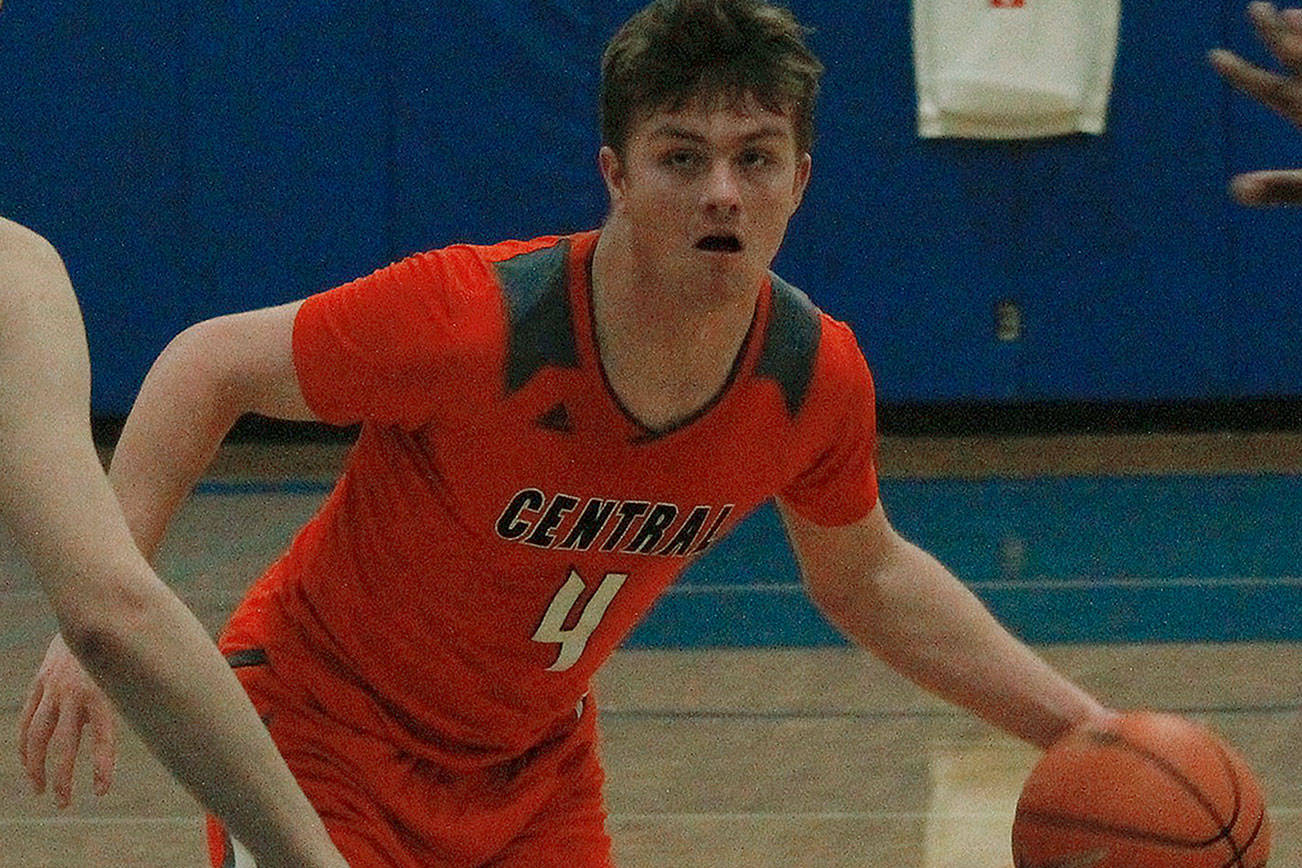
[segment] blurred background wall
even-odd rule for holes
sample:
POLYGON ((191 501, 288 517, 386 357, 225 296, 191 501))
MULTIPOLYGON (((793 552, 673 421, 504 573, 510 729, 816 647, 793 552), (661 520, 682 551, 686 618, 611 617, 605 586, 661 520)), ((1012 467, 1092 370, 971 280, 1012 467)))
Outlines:
MULTIPOLYGON (((45 233, 63 252, 86 313, 94 371, 94 411, 109 427, 127 412, 147 368, 173 334, 206 317, 292 300, 369 272, 413 252, 459 241, 481 242, 590 228, 602 220, 606 198, 595 166, 597 61, 606 39, 643 0, 537 0, 158 3, 5 3, 0 23, 0 212, 45 233)), ((1107 133, 1010 144, 917 139, 909 3, 791 0, 827 65, 812 186, 775 268, 856 330, 877 379, 883 427, 922 429, 957 406, 972 428, 1024 432, 1044 407, 1076 408, 1068 427, 1106 430, 1114 419, 1099 407, 1231 407, 1209 424, 1238 426, 1255 401, 1282 408, 1267 423, 1302 430, 1302 210, 1251 211, 1231 203, 1224 190, 1234 170, 1302 164, 1302 133, 1222 85, 1203 60, 1206 49, 1223 44, 1265 63, 1236 0, 1125 2, 1107 133), (1019 339, 998 340, 996 308, 1007 301, 1021 312, 1019 339)), ((885 479, 883 489, 901 530, 943 557, 1022 635, 1039 641, 1298 638, 1300 488, 1297 476, 1172 476, 1072 479, 885 479)), ((687 575, 634 637, 633 644, 820 644, 837 638, 806 602, 775 514, 765 507, 687 575)))
MULTIPOLYGON (((50 4, 8 3, 0 14, 0 211, 47 234, 65 255, 88 319, 97 415, 124 415, 150 362, 175 332, 205 317, 291 300, 373 270, 412 252, 458 241, 484 242, 591 227, 602 219, 606 199, 595 167, 597 59, 605 41, 642 0, 480 0, 438 3, 390 0, 103 4, 73 0, 50 4)), ((1232 170, 1302 163, 1302 137, 1253 102, 1228 93, 1203 60, 1205 49, 1224 44, 1261 60, 1237 0, 1194 4, 1165 0, 1125 4, 1107 134, 1018 143, 923 141, 916 137, 909 3, 793 0, 828 68, 818 120, 814 181, 776 268, 858 333, 887 405, 946 402, 1167 401, 1302 395, 1302 281, 1298 281, 1302 212, 1251 212, 1228 201, 1224 185, 1232 170), (996 339, 995 307, 1006 300, 1020 307, 1025 331, 1016 342, 996 339)))

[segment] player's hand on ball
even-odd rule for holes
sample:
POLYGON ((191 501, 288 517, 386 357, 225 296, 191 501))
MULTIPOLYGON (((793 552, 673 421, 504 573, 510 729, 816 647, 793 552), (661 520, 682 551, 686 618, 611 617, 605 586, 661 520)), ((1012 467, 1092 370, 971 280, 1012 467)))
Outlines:
MULTIPOLYGON (((1270 2, 1249 3, 1248 12, 1261 40, 1283 68, 1282 74, 1263 69, 1226 50, 1218 49, 1209 53, 1209 60, 1218 73, 1235 87, 1255 98, 1302 128, 1302 9, 1277 10, 1270 2)), ((1251 205, 1302 203, 1302 170, 1266 170, 1237 175, 1232 182, 1233 193, 1240 202, 1251 205)))
POLYGON ((1213 730, 1177 715, 1135 710, 1107 722, 1077 727, 1047 750, 1028 777, 1019 800, 1011 837, 1017 868, 1221 868, 1265 868, 1270 850, 1270 824, 1261 785, 1244 759, 1213 730))
POLYGON ((90 729, 94 790, 97 795, 105 794, 111 785, 116 753, 116 713, 107 697, 96 685, 64 643, 61 636, 56 635, 33 681, 21 719, 18 736, 20 758, 34 793, 44 793, 47 783, 47 763, 52 763, 50 781, 58 807, 64 808, 71 804, 75 766, 84 726, 90 729))

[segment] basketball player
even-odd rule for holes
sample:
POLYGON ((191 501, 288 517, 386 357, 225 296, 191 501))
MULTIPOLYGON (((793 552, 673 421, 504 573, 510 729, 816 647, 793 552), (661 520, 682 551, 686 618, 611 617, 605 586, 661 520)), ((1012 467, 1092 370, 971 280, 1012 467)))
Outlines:
MULTIPOLYGON (((1249 3, 1248 12, 1262 41, 1285 70, 1283 75, 1273 73, 1251 64, 1232 52, 1221 49, 1213 50, 1209 56, 1212 65, 1227 81, 1302 128, 1302 9, 1277 10, 1270 2, 1249 3)), ((1302 204, 1302 169, 1254 171, 1236 176, 1231 183, 1231 189, 1238 200, 1247 205, 1302 204)))
MULTIPOLYGON (((31 564, 56 613, 62 635, 164 763, 204 804, 227 819, 264 866, 344 865, 212 642, 192 614, 154 574, 137 551, 92 445, 88 416, 90 382, 85 339, 76 301, 59 256, 47 241, 24 227, 0 217, 0 499, 0 516, 31 564)), ((37 789, 43 789, 46 745, 58 756, 57 798, 61 805, 69 803, 72 768, 81 726, 64 708, 56 680, 46 679, 31 696, 22 723, 23 764, 37 789)), ((108 789, 112 768, 111 733, 114 721, 103 696, 95 693, 88 713, 94 740, 96 786, 100 793, 108 789)))
MULTIPOLYGON (((110 475, 138 542, 148 556, 231 424, 244 412, 363 426, 343 476, 323 507, 239 605, 220 642, 302 786, 353 866, 478 865, 567 868, 610 865, 590 678, 681 570, 763 501, 776 496, 812 597, 845 633, 924 686, 1029 742, 1046 746, 1071 726, 1111 715, 1010 636, 944 567, 894 532, 878 499, 873 385, 852 333, 768 270, 810 178, 813 101, 821 68, 789 12, 754 0, 657 0, 624 25, 603 56, 600 170, 610 196, 609 216, 598 232, 429 251, 307 300, 203 322, 178 335, 151 368, 123 432, 110 475)), ((63 668, 39 676, 66 694, 91 692, 63 668)), ((216 827, 210 838, 215 866, 229 856, 216 827)))

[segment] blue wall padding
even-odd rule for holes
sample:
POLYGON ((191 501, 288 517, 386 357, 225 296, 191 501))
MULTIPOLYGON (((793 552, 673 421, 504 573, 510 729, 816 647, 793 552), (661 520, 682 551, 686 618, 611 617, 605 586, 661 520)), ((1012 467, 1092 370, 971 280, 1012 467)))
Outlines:
MULTIPOLYGON (((413 251, 456 241, 490 241, 588 227, 601 221, 606 197, 595 167, 597 59, 606 40, 642 0, 480 0, 431 4, 407 0, 164 5, 128 0, 102 9, 91 3, 7 4, 0 13, 0 68, 7 86, 0 102, 0 212, 45 232, 63 251, 85 308, 95 373, 94 407, 103 414, 125 413, 151 360, 174 334, 202 317, 289 301, 370 271, 413 251)), ((781 272, 858 332, 885 401, 1139 399, 1302 395, 1302 291, 1297 254, 1302 212, 1242 210, 1224 195, 1231 170, 1302 164, 1302 137, 1285 122, 1222 86, 1202 58, 1207 48, 1225 44, 1263 60, 1237 0, 1202 5, 1163 0, 1124 6, 1108 132, 1032 143, 921 142, 916 136, 909 4, 793 1, 827 67, 812 187, 777 264, 781 272), (993 307, 1008 298, 1025 310, 1024 340, 1004 345, 993 339, 993 307)))
POLYGON ((144 370, 161 348, 163 338, 180 323, 177 299, 196 290, 189 284, 189 264, 177 232, 185 216, 184 155, 178 145, 182 123, 182 38, 176 14, 142 3, 116 4, 9 4, 0 13, 0 57, 6 86, 0 101, 0 213, 38 229, 58 245, 79 290, 95 370, 96 404, 104 409, 128 406, 144 370))
POLYGON ((413 62, 394 65, 392 234, 401 252, 453 241, 484 242, 591 228, 602 216, 606 196, 596 169, 597 132, 595 100, 599 57, 604 39, 587 8, 595 3, 444 3, 436 16, 429 3, 393 0, 393 43, 396 54, 413 62))
POLYGON ((385 263, 389 255, 383 220, 388 197, 386 153, 389 102, 384 85, 390 64, 376 49, 383 44, 387 27, 381 4, 352 0, 327 4, 293 0, 271 4, 247 2, 217 4, 188 16, 186 35, 188 117, 184 144, 188 195, 186 256, 193 285, 185 289, 187 321, 293 299, 352 278, 385 263))

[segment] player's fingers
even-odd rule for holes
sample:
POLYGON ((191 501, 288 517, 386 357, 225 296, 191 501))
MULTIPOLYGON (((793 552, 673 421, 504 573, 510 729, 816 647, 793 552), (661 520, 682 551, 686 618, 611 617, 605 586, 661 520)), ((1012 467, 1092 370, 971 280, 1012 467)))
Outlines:
POLYGON ((58 705, 51 700, 52 693, 46 692, 34 712, 32 720, 27 732, 25 753, 26 757, 25 769, 33 790, 37 795, 45 791, 45 767, 49 743, 57 724, 59 713, 58 705))
POLYGON ((1241 204, 1256 206, 1275 205, 1293 205, 1302 204, 1302 170, 1271 170, 1247 173, 1234 177, 1231 182, 1231 192, 1241 204))
POLYGON ((76 760, 80 744, 83 719, 81 713, 66 713, 61 715, 50 742, 50 751, 53 755, 55 766, 53 771, 52 784, 58 808, 66 808, 71 804, 76 760))
POLYGON ((116 729, 114 716, 105 709, 101 708, 94 711, 91 717, 92 747, 92 756, 94 780, 94 790, 97 796, 103 796, 108 792, 112 784, 116 753, 116 729))
POLYGON ((1217 72, 1233 86, 1258 99, 1274 110, 1297 123, 1302 116, 1302 105, 1298 105, 1302 94, 1295 93, 1288 79, 1251 64, 1232 52, 1217 48, 1209 53, 1208 59, 1217 72))
POLYGON ((30 686, 25 705, 19 720, 18 737, 18 746, 21 765, 26 769, 27 761, 27 742, 33 717, 44 693, 43 680, 38 677, 30 686))
POLYGON ((1256 2, 1249 4, 1248 13, 1260 38, 1279 62, 1294 72, 1302 73, 1302 36, 1289 24, 1289 17, 1277 10, 1273 4, 1265 2, 1256 2))

